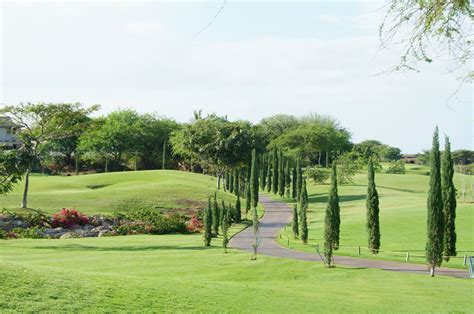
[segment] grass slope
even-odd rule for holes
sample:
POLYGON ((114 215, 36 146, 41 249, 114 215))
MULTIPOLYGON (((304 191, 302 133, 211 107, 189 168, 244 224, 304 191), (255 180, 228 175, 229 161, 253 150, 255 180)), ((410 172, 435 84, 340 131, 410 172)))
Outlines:
POLYGON ((257 261, 251 262, 249 253, 233 250, 225 255, 220 247, 204 248, 201 236, 166 235, 162 236, 140 236, 55 240, 32 240, 0 241, 0 277, 2 281, 0 288, 0 309, 4 312, 29 312, 58 310, 62 312, 111 312, 115 311, 138 312, 188 311, 201 312, 315 312, 468 312, 472 311, 471 297, 473 285, 469 280, 441 277, 432 278, 414 274, 404 274, 371 269, 324 269, 320 263, 273 258, 260 255, 257 261))
MULTIPOLYGON (((216 189, 216 179, 212 177, 194 173, 168 170, 121 172, 66 177, 56 176, 32 176, 30 180, 29 207, 38 208, 47 212, 56 212, 63 207, 76 209, 87 214, 95 214, 99 213, 110 214, 114 211, 123 211, 141 208, 156 208, 165 210, 174 208, 185 209, 206 206, 208 196, 213 195, 216 189)), ((0 208, 15 209, 21 204, 23 185, 22 183, 11 193, 6 196, 0 196, 0 208)), ((235 197, 229 193, 219 192, 219 197, 235 205, 235 197)))
MULTIPOLYGON (((380 198, 380 212, 381 250, 391 252, 381 252, 375 258, 405 261, 406 252, 410 250, 410 262, 426 263, 423 257, 426 240, 426 204, 429 176, 425 175, 429 169, 422 166, 407 166, 407 173, 402 175, 396 174, 376 173, 375 180, 380 198)), ((358 246, 361 246, 362 257, 373 257, 367 249, 366 216, 366 207, 367 177, 366 173, 358 173, 354 179, 354 184, 342 185, 338 186, 341 211, 341 229, 340 240, 341 248, 335 254, 358 256, 358 246)), ((314 244, 324 244, 324 221, 329 185, 314 185, 310 183, 308 187, 309 201, 309 241, 310 245, 304 245, 298 240, 293 239, 290 226, 282 232, 281 244, 287 246, 287 239, 290 239, 290 248, 314 252, 314 244)), ((463 254, 474 255, 474 203, 461 203, 458 198, 456 225, 458 258, 451 259, 449 263, 444 262, 443 266, 456 267, 462 267, 463 254)), ((469 178, 456 174, 455 182, 459 191, 462 178, 469 184, 469 178)))

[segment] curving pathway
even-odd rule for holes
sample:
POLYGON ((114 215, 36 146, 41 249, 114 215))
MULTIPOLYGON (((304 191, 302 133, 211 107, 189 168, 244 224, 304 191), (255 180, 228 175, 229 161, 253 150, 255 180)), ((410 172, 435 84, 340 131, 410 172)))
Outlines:
MULTIPOLYGON (((260 195, 260 202, 265 208, 265 216, 260 220, 259 235, 261 242, 257 253, 276 257, 289 258, 301 260, 316 261, 321 263, 321 259, 315 253, 301 252, 282 247, 276 241, 279 231, 291 221, 292 211, 288 205, 280 201, 274 200, 264 195, 260 195)), ((344 256, 334 256, 335 264, 347 267, 360 268, 375 268, 384 270, 424 274, 429 275, 426 266, 418 264, 405 263, 344 256)), ((230 247, 253 252, 252 245, 254 238, 252 228, 247 228, 233 237, 230 242, 230 247)), ((439 275, 463 278, 468 278, 469 274, 466 270, 441 267, 436 270, 436 274, 439 275)))

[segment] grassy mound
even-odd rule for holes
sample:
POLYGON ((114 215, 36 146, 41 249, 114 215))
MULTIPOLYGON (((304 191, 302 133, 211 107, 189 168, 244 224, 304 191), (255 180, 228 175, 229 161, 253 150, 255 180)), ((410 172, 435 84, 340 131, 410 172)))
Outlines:
MULTIPOLYGON (((154 208, 165 211, 172 209, 181 209, 185 210, 206 207, 208 196, 213 195, 216 189, 216 178, 193 173, 169 170, 122 172, 65 177, 55 176, 32 176, 30 180, 29 207, 39 209, 48 212, 56 212, 63 207, 76 209, 87 214, 110 214, 115 211, 124 211, 142 208, 154 208)), ((15 209, 21 204, 23 185, 22 183, 11 193, 6 196, 0 196, 0 208, 15 209)), ((229 193, 219 192, 219 197, 235 204, 235 197, 229 193)))

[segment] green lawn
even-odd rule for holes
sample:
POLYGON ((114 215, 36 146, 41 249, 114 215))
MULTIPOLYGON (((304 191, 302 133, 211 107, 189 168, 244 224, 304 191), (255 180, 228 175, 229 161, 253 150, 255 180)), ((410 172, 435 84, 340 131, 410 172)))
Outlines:
MULTIPOLYGON (((407 173, 402 175, 396 174, 376 173, 376 183, 380 198, 381 250, 386 252, 379 253, 376 258, 405 261, 406 252, 410 250, 410 262, 426 263, 423 257, 426 238, 426 204, 429 176, 424 174, 430 169, 422 166, 408 165, 407 173)), ((354 184, 339 185, 339 193, 341 212, 341 228, 340 241, 341 247, 337 254, 358 256, 358 246, 361 246, 361 257, 373 257, 367 249, 366 218, 366 209, 365 205, 367 178, 365 173, 358 173, 354 179, 354 184)), ((282 233, 281 244, 286 246, 289 237, 291 248, 314 252, 316 243, 323 244, 324 220, 329 185, 315 185, 308 181, 309 207, 309 241, 310 245, 304 245, 298 240, 294 240, 291 234, 291 227, 287 227, 282 233)), ((458 199, 456 226, 458 257, 453 259, 448 263, 443 266, 456 267, 462 267, 463 255, 474 255, 474 203, 463 203, 458 199)), ((463 177, 456 173, 455 182, 459 190, 463 177)), ((464 179, 469 186, 470 177, 464 176, 464 179)))
MULTIPOLYGON (((99 213, 110 214, 116 210, 123 211, 141 208, 154 208, 166 210, 173 208, 186 209, 206 206, 208 196, 213 195, 216 189, 216 178, 188 172, 165 170, 152 171, 121 172, 64 177, 58 176, 32 176, 30 180, 29 207, 39 209, 48 212, 57 212, 63 207, 76 209, 87 214, 95 214, 99 213)), ((19 184, 14 191, 6 196, 0 196, 0 208, 14 209, 19 207, 22 198, 23 184, 19 184)), ((224 199, 228 202, 235 204, 235 197, 229 193, 219 192, 219 197, 224 199)))
POLYGON ((414 274, 404 274, 371 269, 326 269, 319 263, 274 258, 262 256, 252 263, 249 253, 233 250, 225 255, 218 239, 211 248, 204 248, 201 235, 167 235, 163 236, 138 236, 57 240, 0 240, 0 277, 2 281, 0 288, 0 309, 4 312, 47 311, 76 312, 147 311, 254 312, 383 312, 472 312, 473 281, 443 277, 431 277, 414 274))

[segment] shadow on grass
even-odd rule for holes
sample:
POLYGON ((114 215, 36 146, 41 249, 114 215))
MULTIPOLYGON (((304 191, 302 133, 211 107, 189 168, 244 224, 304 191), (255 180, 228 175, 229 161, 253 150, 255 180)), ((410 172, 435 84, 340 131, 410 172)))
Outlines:
MULTIPOLYGON (((377 185, 377 188, 383 189, 387 189, 402 192, 411 193, 416 194, 425 193, 427 192, 417 190, 403 189, 398 188, 390 187, 385 186, 377 185)), ((366 185, 353 185, 355 186, 362 187, 366 187, 366 185)))
MULTIPOLYGON (((359 195, 339 195, 339 202, 349 202, 354 201, 363 200, 367 199, 365 194, 361 194, 359 195)), ((308 199, 309 203, 327 203, 328 198, 328 194, 312 194, 308 196, 308 199)))
POLYGON ((144 251, 167 250, 172 250, 193 251, 206 250, 210 249, 221 248, 216 246, 207 247, 203 246, 175 246, 171 245, 153 246, 132 246, 114 247, 92 246, 88 245, 72 244, 65 244, 67 245, 49 246, 36 246, 31 248, 38 249, 54 250, 71 251, 113 251, 122 252, 144 251))

